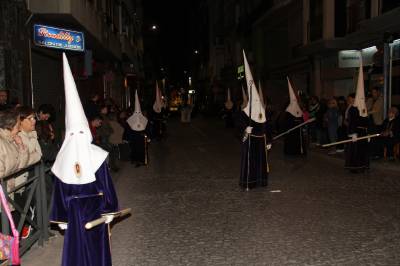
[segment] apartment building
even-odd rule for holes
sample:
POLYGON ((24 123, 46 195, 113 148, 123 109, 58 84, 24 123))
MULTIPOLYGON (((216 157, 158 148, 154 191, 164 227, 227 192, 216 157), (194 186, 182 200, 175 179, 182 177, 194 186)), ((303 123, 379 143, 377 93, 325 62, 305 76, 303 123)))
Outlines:
POLYGON ((32 39, 30 47, 32 78, 32 104, 36 106, 42 103, 51 103, 61 110, 63 105, 63 96, 61 52, 67 52, 81 98, 85 99, 96 93, 106 99, 111 98, 122 107, 130 106, 134 91, 144 79, 143 68, 143 44, 141 33, 142 10, 140 1, 88 0, 26 0, 26 7, 33 14, 26 27, 30 27, 32 39), (64 30, 60 34, 66 31, 82 33, 82 49, 61 49, 53 49, 58 47, 48 47, 53 45, 53 41, 44 44, 36 41, 36 29, 34 25, 64 30))

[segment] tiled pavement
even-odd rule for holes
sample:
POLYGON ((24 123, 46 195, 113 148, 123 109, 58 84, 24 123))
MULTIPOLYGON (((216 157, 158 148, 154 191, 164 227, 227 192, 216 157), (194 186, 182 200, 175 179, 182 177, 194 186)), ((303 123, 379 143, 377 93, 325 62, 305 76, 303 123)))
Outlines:
MULTIPOLYGON (((384 171, 380 166, 363 175, 348 174, 343 168, 341 160, 331 158, 320 153, 312 153, 306 158, 283 158, 280 144, 274 145, 271 157, 270 187, 243 192, 238 187, 239 159, 240 147, 232 132, 223 128, 221 122, 195 119, 192 124, 180 124, 174 120, 169 123, 169 139, 160 143, 152 143, 150 166, 135 168, 127 163, 115 178, 115 182, 121 206, 133 208, 132 216, 114 225, 112 233, 113 266, 148 265, 400 265, 400 177, 396 171, 384 171)), ((59 265, 62 245, 62 236, 57 236, 49 241, 44 248, 35 247, 24 256, 22 265, 59 265)))

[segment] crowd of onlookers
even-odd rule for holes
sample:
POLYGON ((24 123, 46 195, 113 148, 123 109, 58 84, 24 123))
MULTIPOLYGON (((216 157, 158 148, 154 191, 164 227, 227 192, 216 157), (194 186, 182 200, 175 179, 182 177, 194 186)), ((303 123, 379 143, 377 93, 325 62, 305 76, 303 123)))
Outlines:
MULTIPOLYGON (((7 178, 7 189, 11 197, 18 203, 23 203, 26 198, 26 191, 22 185, 20 189, 17 187, 25 182, 29 176, 29 171, 23 173, 24 169, 40 161, 42 161, 47 167, 51 167, 55 160, 63 139, 63 123, 55 123, 56 112, 53 106, 49 104, 42 104, 35 110, 28 106, 24 106, 16 103, 10 103, 7 90, 0 90, 0 178, 7 178), (23 172, 19 173, 15 177, 15 172, 23 172), (16 192, 14 188, 18 189, 16 192), (58 124, 62 125, 57 127, 58 124)), ((122 111, 111 99, 103 100, 96 94, 86 101, 82 101, 85 112, 93 138, 93 144, 97 145, 109 152, 108 163, 109 161, 110 170, 115 172, 119 170, 118 163, 120 158, 119 145, 125 141, 129 141, 128 133, 129 127, 126 120, 134 111, 130 108, 122 111)), ((52 190, 52 175, 46 174, 46 188, 47 198, 50 199, 52 190)), ((149 119, 148 135, 151 139, 151 119, 149 119)), ((31 214, 32 216, 35 208, 31 205, 31 214)), ((146 115, 146 110, 142 112, 146 115)))
MULTIPOLYGON (((329 99, 319 99, 315 95, 308 98, 303 106, 304 115, 317 120, 308 126, 310 144, 318 146, 343 140, 348 139, 347 130, 347 117, 348 109, 353 105, 355 98, 354 93, 347 96, 333 97, 329 99)), ((368 134, 381 134, 379 137, 371 139, 370 150, 371 157, 374 159, 385 158, 392 160, 397 156, 398 145, 400 142, 400 127, 397 107, 393 106, 389 109, 385 120, 384 118, 384 103, 382 93, 379 87, 373 87, 366 96, 366 103, 369 121, 368 134)), ((344 151, 344 145, 338 145, 329 151, 330 154, 333 154, 344 151)))

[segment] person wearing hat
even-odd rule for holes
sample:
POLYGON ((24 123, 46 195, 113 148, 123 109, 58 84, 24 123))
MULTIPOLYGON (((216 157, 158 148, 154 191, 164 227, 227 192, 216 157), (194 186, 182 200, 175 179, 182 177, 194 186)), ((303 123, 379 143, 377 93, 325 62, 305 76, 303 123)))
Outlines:
POLYGON ((268 186, 268 180, 269 169, 268 158, 268 153, 271 148, 271 130, 266 115, 265 109, 263 106, 256 87, 245 53, 243 51, 245 71, 246 80, 249 98, 248 104, 241 113, 240 122, 240 126, 244 134, 242 142, 241 161, 241 169, 239 185, 244 189, 249 189, 261 186, 268 186))
POLYGON ((66 105, 65 110, 65 138, 51 170, 55 176, 50 221, 57 224, 60 228, 65 230, 62 262, 62 266, 112 266, 109 242, 109 227, 105 224, 101 224, 90 230, 85 229, 86 223, 103 215, 107 215, 107 223, 111 222, 113 217, 111 214, 119 210, 118 201, 106 160, 108 153, 92 143, 93 138, 76 87, 67 58, 63 52, 63 63, 65 98, 66 105))
POLYGON ((356 141, 356 138, 368 135, 368 114, 365 100, 364 83, 362 62, 360 62, 356 92, 354 103, 348 108, 346 116, 347 132, 348 137, 352 138, 354 141, 346 145, 345 150, 345 168, 355 173, 362 172, 367 169, 369 169, 369 140, 364 140, 356 141))
POLYGON ((135 163, 137 168, 142 165, 147 165, 148 161, 148 151, 147 146, 149 140, 147 136, 148 126, 148 120, 142 113, 139 99, 137 91, 135 93, 135 110, 133 114, 127 119, 127 124, 125 128, 123 139, 130 143, 131 161, 132 164, 135 163))

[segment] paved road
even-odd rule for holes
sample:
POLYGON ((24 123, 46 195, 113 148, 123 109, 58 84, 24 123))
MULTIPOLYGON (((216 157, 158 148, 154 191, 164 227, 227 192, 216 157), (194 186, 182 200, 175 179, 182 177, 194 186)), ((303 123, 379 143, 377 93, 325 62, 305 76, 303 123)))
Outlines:
MULTIPOLYGON (((160 143, 151 143, 151 164, 147 167, 135 168, 129 164, 124 165, 122 172, 115 176, 115 182, 121 206, 133 208, 133 216, 114 225, 112 239, 113 262, 114 266, 149 265, 400 265, 400 179, 397 172, 375 170, 363 175, 348 174, 342 167, 342 162, 314 152, 307 158, 283 158, 280 144, 274 145, 271 157, 271 167, 270 186, 246 192, 241 191, 238 186, 239 162, 240 147, 232 132, 223 128, 223 124, 217 121, 197 119, 191 124, 180 124, 174 120, 170 122, 168 139, 160 143)), ((24 265, 59 265, 63 237, 57 235, 43 248, 34 247, 24 258, 24 265)))

